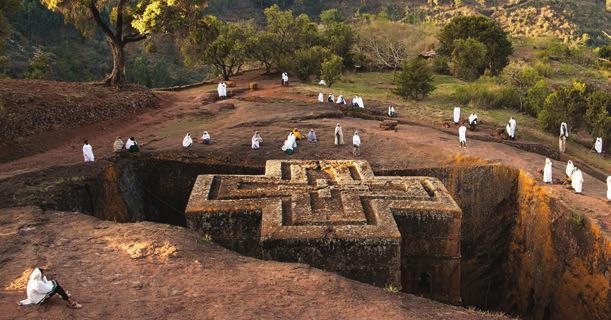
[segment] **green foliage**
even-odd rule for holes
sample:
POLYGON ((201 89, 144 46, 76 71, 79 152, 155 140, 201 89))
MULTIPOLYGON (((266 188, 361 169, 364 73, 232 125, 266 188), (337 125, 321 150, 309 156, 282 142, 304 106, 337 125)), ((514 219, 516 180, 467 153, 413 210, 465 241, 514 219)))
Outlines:
POLYGON ((397 87, 392 91, 405 99, 416 99, 423 98, 436 88, 432 84, 432 71, 426 60, 416 57, 408 61, 404 64, 403 68, 398 77, 397 82, 397 87))
POLYGON ((520 92, 514 87, 509 85, 496 83, 488 79, 481 78, 479 81, 467 84, 457 88, 454 93, 454 97, 458 103, 465 105, 471 104, 486 109, 519 108, 520 104, 520 92))
POLYGON ((588 89, 585 83, 574 80, 572 86, 562 87, 557 89, 546 98, 543 110, 538 115, 539 126, 543 129, 551 132, 555 132, 562 122, 567 122, 570 128, 580 128, 583 124, 583 117, 587 108, 588 89))
POLYGON ((12 13, 19 5, 19 0, 2 0, 0 3, 0 54, 2 54, 4 49, 5 42, 9 37, 12 31, 12 28, 7 18, 7 14, 12 13))
POLYGON ((247 41, 247 55, 250 60, 261 63, 265 67, 266 73, 269 73, 273 67, 276 56, 276 52, 277 48, 274 34, 266 31, 253 31, 247 41))
POLYGON ((328 87, 331 87, 333 83, 340 79, 344 68, 343 59, 337 55, 333 54, 323 62, 321 66, 321 78, 324 79, 328 87))
POLYGON ((29 61, 29 67, 26 76, 27 79, 49 79, 51 75, 51 66, 53 58, 51 54, 47 53, 40 49, 38 49, 34 54, 34 55, 29 61))
POLYGON ((451 72, 449 65, 449 58, 445 56, 439 55, 432 59, 432 70, 437 73, 440 74, 445 75, 449 75, 451 72))
POLYGON ((601 58, 607 59, 611 59, 611 46, 607 45, 599 48, 598 47, 597 53, 598 51, 598 56, 601 58))
POLYGON ((351 50, 354 42, 354 33, 352 28, 350 25, 338 22, 333 22, 335 23, 327 24, 323 33, 323 42, 327 48, 329 48, 331 52, 343 58, 344 64, 347 66, 351 66, 353 62, 351 50))
POLYGON ((339 11, 338 9, 334 8, 333 9, 329 9, 321 12, 320 16, 320 20, 323 25, 330 25, 336 23, 340 23, 344 21, 343 17, 339 11))
POLYGON ((538 82, 544 78, 539 74, 538 70, 522 62, 512 62, 504 69, 501 76, 504 81, 509 84, 521 89, 525 90, 530 87, 534 86, 538 82))
POLYGON ((246 53, 248 36, 246 32, 245 28, 233 23, 222 22, 214 17, 206 17, 204 24, 208 26, 208 30, 204 32, 197 30, 191 33, 188 37, 189 41, 184 41, 181 48, 188 64, 195 65, 212 65, 222 76, 224 80, 228 80, 231 76, 235 75, 245 62, 247 57, 246 53))
POLYGON ((550 93, 551 89, 548 85, 545 80, 541 79, 528 89, 525 97, 523 103, 525 111, 530 115, 536 117, 543 108, 547 97, 550 93))
POLYGON ((455 76, 464 80, 470 81, 474 81, 482 75, 486 67, 486 60, 487 50, 485 45, 478 41, 472 38, 465 39, 456 39, 453 45, 454 49, 451 56, 452 58, 452 71, 455 76))
POLYGON ((513 52, 512 45, 508 38, 508 35, 494 19, 483 16, 461 16, 455 18, 443 28, 438 37, 440 42, 439 53, 446 56, 452 56, 456 45, 461 43, 454 40, 472 38, 484 44, 486 48, 486 66, 494 76, 501 72, 508 62, 508 58, 513 52))
POLYGON ((314 46, 310 48, 297 49, 290 61, 288 60, 282 63, 286 69, 292 70, 300 80, 304 81, 308 80, 310 76, 320 76, 321 69, 321 65, 327 58, 330 54, 329 50, 320 46, 314 46))
POLYGON ((588 128, 594 137, 608 137, 610 133, 611 129, 609 120, 609 116, 611 111, 611 94, 601 91, 593 91, 587 99, 587 108, 585 116, 585 120, 588 128))

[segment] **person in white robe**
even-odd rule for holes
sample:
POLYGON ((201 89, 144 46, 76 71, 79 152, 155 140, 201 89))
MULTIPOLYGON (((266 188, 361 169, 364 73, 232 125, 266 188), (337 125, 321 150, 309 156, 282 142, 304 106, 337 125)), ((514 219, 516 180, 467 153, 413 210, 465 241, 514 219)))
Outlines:
POLYGON ((226 85, 224 81, 222 81, 218 84, 217 88, 218 96, 221 100, 222 99, 226 97, 226 85))
POLYGON ((611 176, 608 176, 606 182, 607 180, 607 197, 608 201, 611 201, 611 176))
POLYGON ((559 150, 562 154, 563 153, 566 151, 566 141, 568 137, 569 133, 568 132, 568 127, 566 123, 567 122, 562 122, 560 127, 559 144, 559 150))
POLYGON ((594 145, 594 149, 598 154, 602 154, 603 150, 603 142, 602 137, 597 137, 594 145))
POLYGON ((584 180, 583 177, 581 170, 577 168, 575 168, 571 177, 571 185, 573 189, 574 189, 576 193, 581 194, 582 192, 582 188, 584 180))
POLYGON ((288 73, 284 72, 282 75, 282 85, 284 86, 288 86, 289 81, 288 77, 288 73))
POLYGON ((358 131, 357 129, 354 133, 353 138, 353 154, 355 157, 360 155, 360 151, 361 141, 358 131))
POLYGON ((94 154, 93 153, 93 149, 91 145, 89 144, 87 140, 85 140, 84 143, 82 150, 84 159, 84 162, 94 162, 95 160, 94 154))
POLYGON ((327 85, 326 81, 321 79, 318 83, 320 86, 325 86, 327 85))
POLYGON ((307 136, 308 142, 312 143, 316 143, 317 141, 316 133, 315 133, 314 129, 310 129, 307 136))
POLYGON ((358 96, 358 107, 361 108, 365 108, 364 102, 362 97, 360 96, 358 96))
POLYGON ((204 131, 202 136, 201 139, 202 143, 205 144, 211 144, 211 138, 210 134, 206 131, 204 131))
POLYGON ((460 122, 460 118, 461 108, 459 107, 455 107, 453 111, 453 121, 456 125, 457 124, 460 122))
POLYGON ((548 158, 546 158, 545 164, 543 172, 543 182, 546 183, 552 183, 552 161, 548 158))
POLYGON ((336 104, 340 104, 341 105, 345 104, 344 96, 343 95, 339 95, 336 101, 336 104))
POLYGON ((291 132, 290 132, 287 137, 287 138, 284 142, 282 148, 281 146, 281 150, 285 152, 289 155, 293 155, 294 150, 297 146, 296 139, 295 135, 291 132))
POLYGON ((27 299, 21 300, 18 304, 22 306, 37 304, 41 304, 56 294, 60 296, 62 300, 66 301, 71 308, 78 309, 82 307, 78 302, 71 298, 70 294, 63 289, 56 280, 48 281, 42 270, 36 267, 32 272, 29 277, 26 290, 27 295, 27 299))
POLYGON ((255 131, 251 139, 251 148, 254 150, 256 150, 260 148, 260 143, 264 142, 259 132, 257 131, 255 131))
POLYGON ((191 136, 190 133, 187 133, 185 137, 183 138, 182 145, 184 148, 188 148, 192 146, 193 141, 191 136))
POLYGON ((329 94, 328 99, 327 97, 327 102, 330 103, 334 103, 335 99, 333 94, 329 94))
POLYGON ((335 139, 334 142, 336 146, 338 146, 344 144, 342 126, 338 123, 337 122, 334 134, 335 139))
POLYGON ((114 143, 113 144, 113 152, 117 153, 122 151, 125 145, 121 138, 122 137, 117 137, 114 143))
POLYGON ((130 153, 137 152, 139 151, 139 147, 134 137, 130 137, 127 141, 125 145, 125 149, 129 151, 130 153))
POLYGON ((321 91, 318 96, 318 101, 319 103, 323 103, 324 101, 324 95, 321 91))
POLYGON ((506 129, 510 139, 513 140, 515 140, 515 136, 517 125, 517 123, 515 119, 512 118, 514 117, 510 117, 510 119, 508 122, 506 129))
POLYGON ((462 124, 459 128, 458 132, 459 134, 459 142, 461 147, 466 148, 466 143, 467 141, 466 136, 467 128, 463 125, 462 124))
POLYGON ((351 106, 353 107, 357 107, 359 106, 358 101, 358 96, 354 96, 351 101, 351 106))
POLYGON ((573 172, 575 169, 575 167, 572 161, 570 160, 568 160, 565 171, 566 177, 570 178, 571 177, 573 172))
POLYGON ((473 132, 477 128, 477 124, 478 120, 477 116, 475 113, 471 113, 469 116, 468 120, 470 128, 473 132))

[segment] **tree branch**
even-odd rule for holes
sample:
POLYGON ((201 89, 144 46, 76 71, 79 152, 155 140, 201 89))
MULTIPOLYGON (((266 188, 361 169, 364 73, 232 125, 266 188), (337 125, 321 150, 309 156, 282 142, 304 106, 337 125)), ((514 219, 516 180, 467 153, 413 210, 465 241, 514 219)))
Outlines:
POLYGON ((123 36, 123 13, 124 7, 126 0, 120 0, 117 7, 117 17, 115 31, 116 29, 116 37, 122 41, 123 39, 122 34, 123 36))
POLYGON ((94 19, 100 28, 101 28, 105 35, 114 41, 116 42, 120 39, 117 39, 110 28, 105 24, 100 15, 99 11, 96 6, 97 0, 91 0, 90 3, 89 8, 91 12, 94 19))
POLYGON ((129 35, 124 37, 122 43, 125 44, 132 42, 137 42, 146 39, 148 35, 146 34, 131 34, 129 35))

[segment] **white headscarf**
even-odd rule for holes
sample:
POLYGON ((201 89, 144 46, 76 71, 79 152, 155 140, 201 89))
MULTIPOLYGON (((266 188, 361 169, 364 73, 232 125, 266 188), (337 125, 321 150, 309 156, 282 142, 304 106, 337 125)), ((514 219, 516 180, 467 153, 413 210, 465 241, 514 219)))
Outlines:
POLYGON ((45 275, 43 276, 42 272, 39 268, 35 268, 30 275, 27 286, 27 294, 28 298, 21 301, 20 302, 21 305, 37 304, 41 302, 54 288, 53 282, 47 280, 45 275))
POLYGON ((552 161, 548 158, 546 158, 546 161, 543 174, 543 179, 544 183, 551 183, 552 181, 552 161))
POLYGON ((570 159, 567 163, 566 169, 565 170, 566 176, 571 177, 572 174, 575 168, 572 161, 570 159))
POLYGON ((190 135, 190 133, 187 133, 185 137, 184 136, 183 141, 182 143, 183 147, 188 147, 192 145, 192 139, 190 135))

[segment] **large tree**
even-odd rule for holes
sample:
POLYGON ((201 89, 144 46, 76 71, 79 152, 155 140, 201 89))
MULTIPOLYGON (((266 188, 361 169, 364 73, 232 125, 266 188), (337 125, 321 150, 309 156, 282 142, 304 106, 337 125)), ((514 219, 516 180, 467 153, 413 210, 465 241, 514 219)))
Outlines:
POLYGON ((198 19, 202 9, 206 6, 208 0, 40 0, 49 9, 62 14, 67 22, 73 23, 84 35, 93 36, 98 29, 103 33, 110 47, 113 59, 113 67, 111 72, 104 81, 108 85, 118 85, 125 82, 125 56, 124 49, 127 44, 141 41, 155 33, 168 33, 181 32, 198 26, 192 22, 198 19))
POLYGON ((438 37, 440 42, 439 53, 446 56, 450 57, 454 51, 458 39, 465 39, 472 38, 482 43, 486 46, 487 53, 486 58, 486 67, 495 75, 499 73, 508 63, 508 58, 513 52, 513 48, 511 43, 508 38, 508 35, 494 19, 483 16, 461 16, 453 19, 443 28, 438 37))

